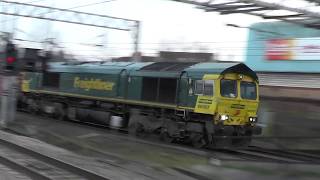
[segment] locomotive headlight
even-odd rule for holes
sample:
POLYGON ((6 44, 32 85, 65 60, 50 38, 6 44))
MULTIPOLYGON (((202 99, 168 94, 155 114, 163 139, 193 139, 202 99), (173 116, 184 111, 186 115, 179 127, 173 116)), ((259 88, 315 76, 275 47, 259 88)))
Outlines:
POLYGON ((227 115, 220 115, 220 120, 222 121, 229 120, 229 116, 227 115))
POLYGON ((249 121, 252 123, 258 122, 257 121, 257 117, 249 117, 249 121))

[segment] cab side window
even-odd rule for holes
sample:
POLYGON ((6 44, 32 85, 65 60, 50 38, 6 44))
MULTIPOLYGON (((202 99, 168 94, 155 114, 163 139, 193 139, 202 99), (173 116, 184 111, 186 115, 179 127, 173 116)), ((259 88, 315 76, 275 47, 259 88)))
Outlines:
POLYGON ((204 90, 203 94, 207 96, 213 96, 214 92, 214 81, 212 80, 206 80, 204 83, 204 90))
POLYGON ((214 92, 214 80, 196 80, 195 83, 195 94, 198 95, 213 96, 214 92))
POLYGON ((202 95, 203 94, 204 86, 204 81, 202 80, 196 80, 195 83, 195 91, 194 91, 196 95, 202 95))

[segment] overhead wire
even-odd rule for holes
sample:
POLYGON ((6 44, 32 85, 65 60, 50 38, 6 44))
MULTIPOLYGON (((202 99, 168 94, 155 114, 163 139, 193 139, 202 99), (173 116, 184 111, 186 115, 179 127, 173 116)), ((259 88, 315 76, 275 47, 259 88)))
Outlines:
MULTIPOLYGON (((180 44, 184 45, 187 44, 193 44, 197 43, 202 44, 209 44, 226 43, 235 43, 233 42, 240 43, 246 43, 251 41, 227 41, 219 42, 213 41, 211 42, 162 42, 152 43, 154 42, 148 43, 138 43, 141 44, 153 44, 157 45, 166 44, 173 44, 171 45, 180 44)), ((110 2, 113 0, 110 0, 106 1, 99 2, 83 5, 82 5, 69 8, 67 9, 72 9, 85 7, 93 5, 101 4, 106 2, 110 2)), ((107 43, 110 44, 134 44, 132 43, 107 43)), ((236 48, 243 49, 247 49, 249 48, 243 47, 237 47, 236 48)), ((217 49, 219 49, 224 48, 224 47, 217 47, 217 49)), ((253 40, 256 41, 266 41, 264 40, 253 40)), ((229 49, 233 47, 225 47, 229 49)), ((60 42, 63 43, 68 43, 66 42, 60 42)), ((110 48, 114 48, 112 47, 107 47, 110 48)), ((40 0, 38 1, 42 1, 44 0, 40 0)), ((320 40, 320 39, 316 39, 316 40, 320 40)), ((256 49, 259 50, 259 48, 256 49)), ((286 0, 282 0, 284 1, 286 0)))
MULTIPOLYGON (((80 8, 91 6, 105 3, 115 1, 117 0, 106 0, 104 1, 93 3, 82 5, 72 7, 64 9, 67 10, 71 10, 75 9, 80 8)), ((43 15, 51 13, 53 13, 56 11, 49 11, 51 12, 47 12, 39 14, 39 15, 43 15)), ((6 21, 1 21, 0 24, 6 22, 11 20, 4 20, 6 21)), ((48 1, 46 0, 40 0, 36 1, 33 2, 45 1, 48 1)), ((17 19, 19 18, 15 18, 15 20, 17 19)), ((28 2, 31 3, 32 3, 32 2, 28 2)))
MULTIPOLYGON (((150 46, 150 45, 161 45, 167 44, 172 45, 190 45, 188 46, 184 46, 176 47, 181 49, 186 48, 194 48, 199 47, 211 49, 229 49, 233 50, 237 49, 242 50, 246 49, 249 50, 262 50, 266 48, 263 46, 258 47, 260 46, 251 47, 247 45, 241 46, 235 46, 232 44, 229 46, 222 46, 212 47, 204 46, 205 44, 209 44, 214 43, 212 44, 221 43, 227 43, 225 42, 188 42, 190 43, 182 42, 173 42, 171 43, 139 43, 142 45, 149 45, 146 49, 154 50, 160 48, 155 48, 154 46, 150 46)), ((103 45, 91 43, 93 44, 88 43, 72 42, 64 42, 62 41, 58 43, 65 44, 73 44, 83 46, 97 47, 101 47, 103 45)), ((39 43, 43 43, 43 41, 36 41, 24 39, 16 39, 14 40, 21 41, 39 43)), ((109 43, 109 45, 131 45, 132 43, 127 42, 129 43, 109 43)), ((294 46, 294 48, 289 48, 292 50, 297 50, 300 48, 306 47, 304 46, 294 46)), ((309 39, 305 39, 303 40, 319 41, 320 39, 320 38, 313 38, 309 39)), ((113 47, 111 46, 107 48, 118 48, 129 49, 129 47, 119 47, 115 46, 113 47)), ((247 43, 254 42, 254 41, 243 41, 243 43, 247 43)), ((267 42, 266 40, 257 40, 255 41, 267 42)), ((171 48, 173 47, 168 47, 171 48)))
POLYGON ((106 0, 104 1, 93 3, 82 5, 69 8, 69 10, 79 8, 91 6, 105 3, 115 1, 117 0, 106 0))
MULTIPOLYGON (((20 18, 17 17, 16 18, 8 19, 1 21, 0 24, 10 21, 16 20, 20 18)), ((36 3, 44 1, 49 1, 47 0, 34 0, 36 1, 25 2, 28 3, 36 3)))
MULTIPOLYGON (((70 10, 80 8, 87 7, 91 6, 105 3, 115 1, 117 0, 105 0, 103 1, 98 2, 87 4, 82 5, 71 7, 64 10, 70 10)), ((0 22, 0 24, 3 23, 13 20, 16 20, 20 18, 12 18, 14 19, 11 19, 7 20, 9 19, 0 22)), ((56 11, 48 11, 50 12, 41 13, 40 15, 51 14, 49 13, 53 13, 56 11)), ((46 0, 38 0, 36 1, 32 1, 28 3, 33 3, 43 1, 48 1, 46 0)), ((27 33, 23 31, 23 33, 27 34, 29 33, 27 33)))

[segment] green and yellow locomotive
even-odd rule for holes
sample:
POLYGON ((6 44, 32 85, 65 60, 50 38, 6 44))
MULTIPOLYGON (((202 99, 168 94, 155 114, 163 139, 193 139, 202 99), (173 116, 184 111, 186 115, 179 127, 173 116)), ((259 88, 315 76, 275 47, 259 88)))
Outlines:
POLYGON ((157 134, 164 140, 168 142, 177 141, 189 142, 195 146, 216 146, 221 142, 230 142, 233 146, 249 142, 252 135, 261 133, 261 128, 257 126, 257 111, 259 102, 258 91, 258 79, 256 73, 242 63, 225 63, 221 62, 203 63, 180 63, 166 62, 144 63, 122 62, 79 62, 77 63, 49 63, 46 71, 26 71, 22 73, 22 93, 20 101, 31 112, 38 112, 47 113, 60 119, 75 119, 81 121, 91 121, 108 125, 112 128, 125 129, 131 133, 138 136, 152 133, 157 134))

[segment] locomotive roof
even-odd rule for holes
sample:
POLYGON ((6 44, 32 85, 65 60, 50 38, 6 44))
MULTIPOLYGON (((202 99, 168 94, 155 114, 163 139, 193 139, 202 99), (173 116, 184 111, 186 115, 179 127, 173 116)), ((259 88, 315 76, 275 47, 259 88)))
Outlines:
POLYGON ((256 73, 243 63, 235 62, 207 62, 203 63, 189 62, 188 63, 182 62, 81 62, 63 63, 49 63, 49 67, 48 71, 53 72, 62 72, 85 73, 118 74, 124 70, 133 75, 140 76, 169 77, 179 77, 182 72, 187 72, 191 76, 197 76, 201 77, 205 74, 223 74, 228 72, 232 72, 246 74, 254 78, 254 79, 258 79, 256 73))
POLYGON ((121 72, 122 70, 133 71, 138 70, 147 65, 152 64, 150 61, 150 63, 130 62, 69 62, 65 63, 61 62, 57 62, 53 63, 49 63, 49 67, 48 71, 53 72, 58 72, 89 73, 95 73, 106 74, 104 73, 113 74, 117 74, 121 72))

